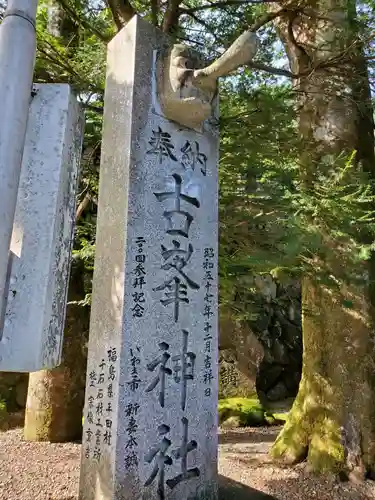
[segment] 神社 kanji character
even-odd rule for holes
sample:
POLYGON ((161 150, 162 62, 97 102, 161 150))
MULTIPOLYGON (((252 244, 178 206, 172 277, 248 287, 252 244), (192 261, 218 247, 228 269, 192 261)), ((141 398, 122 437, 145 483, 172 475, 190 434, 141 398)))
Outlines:
POLYGON ((173 153, 174 147, 171 141, 171 135, 167 132, 163 132, 159 125, 157 130, 152 130, 152 136, 149 142, 151 149, 147 151, 147 154, 157 155, 160 165, 164 159, 162 158, 167 158, 177 161, 177 159, 173 153))
POLYGON ((165 367, 171 355, 167 352, 169 349, 169 345, 162 341, 159 345, 160 350, 163 351, 162 355, 157 358, 151 362, 147 364, 147 369, 150 371, 154 371, 159 365, 159 373, 153 380, 146 389, 146 392, 150 392, 154 390, 156 386, 160 383, 159 400, 161 407, 164 407, 165 399, 165 377, 172 374, 172 369, 165 367))
POLYGON ((187 464, 188 453, 196 449, 198 445, 196 441, 192 440, 188 442, 188 420, 185 416, 181 419, 182 423, 183 431, 182 441, 180 447, 172 451, 172 456, 176 459, 181 461, 181 473, 174 478, 166 481, 166 483, 170 489, 174 488, 183 481, 191 479, 200 476, 200 471, 197 467, 188 469, 188 462, 187 464))
POLYGON ((200 289, 199 285, 189 278, 183 270, 189 261, 191 257, 193 252, 193 248, 192 244, 188 244, 188 249, 186 250, 182 248, 180 242, 172 240, 173 248, 168 249, 163 245, 161 245, 162 251, 162 256, 165 262, 161 267, 162 269, 167 270, 175 269, 184 279, 191 289, 200 289))
POLYGON ((172 357, 174 378, 175 382, 181 384, 181 406, 182 410, 185 410, 187 393, 187 382, 194 379, 194 371, 196 355, 192 352, 187 352, 188 342, 188 330, 182 330, 183 336, 183 342, 182 353, 178 355, 172 357))
POLYGON ((194 171, 197 164, 201 165, 201 171, 204 176, 206 176, 207 170, 207 157, 204 153, 200 152, 200 148, 199 143, 195 140, 192 144, 190 141, 186 141, 183 147, 181 148, 181 152, 183 153, 181 162, 184 168, 187 169, 189 168, 194 171))
POLYGON ((170 192, 154 193, 159 202, 169 199, 173 200, 174 204, 173 210, 164 211, 163 215, 167 220, 167 233, 173 235, 181 235, 187 238, 188 236, 190 226, 193 220, 193 216, 189 212, 181 210, 181 200, 198 208, 200 207, 200 203, 197 198, 191 197, 181 192, 182 180, 181 176, 177 174, 173 174, 172 176, 175 182, 175 190, 170 192))
POLYGON ((170 427, 164 424, 159 426, 158 431, 159 435, 164 437, 159 444, 151 448, 149 452, 145 456, 145 461, 150 464, 154 460, 156 461, 150 476, 145 482, 145 486, 150 486, 158 475, 158 486, 157 491, 159 500, 165 500, 165 465, 172 465, 173 461, 166 453, 172 442, 164 436, 170 432, 170 427))

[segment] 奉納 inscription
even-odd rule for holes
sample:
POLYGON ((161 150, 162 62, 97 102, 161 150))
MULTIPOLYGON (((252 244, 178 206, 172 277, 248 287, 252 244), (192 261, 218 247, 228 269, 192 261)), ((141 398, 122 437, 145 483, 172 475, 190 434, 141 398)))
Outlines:
POLYGON ((186 170, 190 169, 193 171, 195 171, 196 166, 199 165, 201 171, 204 176, 208 175, 207 174, 207 156, 200 151, 200 144, 196 141, 191 142, 187 140, 184 145, 181 149, 182 154, 181 163, 186 170))
POLYGON ((152 136, 150 140, 149 139, 149 144, 152 148, 147 151, 147 154, 156 155, 160 165, 165 157, 174 161, 178 161, 174 154, 175 147, 171 140, 171 134, 167 132, 163 132, 159 125, 158 130, 152 130, 152 136))

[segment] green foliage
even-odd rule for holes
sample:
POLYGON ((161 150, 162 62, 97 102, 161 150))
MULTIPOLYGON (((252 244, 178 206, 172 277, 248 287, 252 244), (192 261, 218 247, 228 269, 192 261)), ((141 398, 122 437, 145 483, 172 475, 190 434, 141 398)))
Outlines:
POLYGON ((0 429, 2 429, 7 430, 8 416, 7 405, 5 400, 1 399, 0 402, 0 429))
POLYGON ((219 423, 222 425, 244 427, 252 427, 268 425, 279 425, 285 421, 287 417, 286 413, 273 414, 265 411, 256 396, 252 398, 228 398, 219 400, 218 408, 219 418, 219 423))
POLYGON ((269 273, 278 280, 308 276, 338 292, 343 283, 363 284, 367 278, 363 265, 370 259, 375 234, 373 185, 368 176, 361 171, 356 163, 355 152, 348 158, 342 156, 325 158, 321 165, 316 165, 320 175, 308 183, 301 179, 299 160, 301 146, 298 142, 294 117, 295 113, 291 90, 286 86, 258 87, 246 96, 245 90, 233 95, 233 89, 224 88, 222 102, 222 131, 220 173, 220 262, 221 304, 239 318, 252 322, 257 320, 256 296, 258 292, 251 275, 269 273))
MULTIPOLYGON (((338 290, 343 282, 360 282, 364 276, 362 265, 371 255, 374 231, 372 210, 368 207, 373 203, 372 186, 358 170, 352 158, 327 158, 316 169, 323 173, 308 186, 301 181, 299 158, 304 145, 298 142, 296 96, 290 84, 274 74, 246 68, 221 83, 220 233, 220 303, 238 319, 256 320, 259 307, 256 303, 257 288, 252 278, 255 273, 270 273, 279 280, 289 275, 297 278, 306 274, 338 290), (342 266, 335 265, 339 257, 342 266)), ((116 32, 109 4, 84 0, 49 0, 39 5, 37 23, 38 48, 35 75, 39 82, 67 82, 73 85, 85 109, 86 125, 78 204, 83 203, 85 207, 78 219, 73 258, 84 261, 86 272, 86 297, 81 303, 88 306, 91 296, 91 280, 95 247, 96 210, 97 205, 106 53, 107 43, 116 32)), ((267 4, 220 4, 215 8, 199 0, 186 0, 182 5, 177 38, 197 48, 210 58, 217 56, 245 29, 267 11, 267 4)), ((258 32, 262 43, 257 58, 258 63, 279 67, 285 57, 272 24, 266 24, 258 32)), ((149 21, 153 19, 150 2, 137 0, 131 4, 139 14, 149 21)), ((366 3, 361 6, 360 21, 364 34, 373 23, 370 6, 366 3)), ((163 3, 156 16, 160 27, 164 18, 165 8, 163 3)), ((365 46, 369 57, 373 56, 374 44, 372 40, 365 46)))

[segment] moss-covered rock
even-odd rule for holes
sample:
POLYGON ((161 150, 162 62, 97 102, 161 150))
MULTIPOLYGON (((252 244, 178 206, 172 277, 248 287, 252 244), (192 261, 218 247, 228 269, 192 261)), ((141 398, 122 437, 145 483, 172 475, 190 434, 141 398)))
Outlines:
POLYGON ((249 398, 228 398, 219 400, 219 422, 222 427, 252 427, 268 425, 280 425, 284 423, 286 419, 286 414, 273 414, 265 411, 256 396, 249 398))

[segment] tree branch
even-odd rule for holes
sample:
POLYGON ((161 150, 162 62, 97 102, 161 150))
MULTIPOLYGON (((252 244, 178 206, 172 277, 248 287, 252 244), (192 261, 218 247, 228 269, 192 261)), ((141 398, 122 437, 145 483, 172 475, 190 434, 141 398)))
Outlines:
POLYGON ((111 37, 106 36, 98 30, 91 25, 87 20, 77 14, 71 6, 64 0, 57 0, 57 1, 70 17, 74 20, 80 25, 87 29, 97 36, 100 40, 107 44, 111 37))
POLYGON ((281 9, 272 12, 272 11, 267 13, 262 16, 252 25, 249 28, 250 31, 255 32, 259 30, 262 27, 275 19, 288 12, 290 12, 291 6, 286 6, 281 9))
POLYGON ((123 28, 127 22, 131 20, 134 15, 137 14, 135 10, 128 0, 106 0, 107 5, 111 11, 114 21, 119 32, 123 28))
POLYGON ((85 196, 79 205, 76 211, 76 222, 81 217, 84 211, 87 207, 89 204, 91 200, 91 195, 88 193, 87 192, 85 196))
POLYGON ((288 77, 288 78, 292 78, 294 79, 298 77, 298 75, 294 75, 291 71, 284 69, 266 65, 261 63, 255 62, 251 62, 247 64, 247 66, 253 69, 255 69, 267 72, 271 74, 288 77))
POLYGON ((275 0, 226 0, 228 1, 223 0, 223 1, 214 2, 207 4, 191 8, 184 8, 180 9, 181 12, 187 14, 214 8, 222 8, 224 9, 230 6, 234 6, 252 4, 275 3, 275 0))
POLYGON ((201 19, 193 13, 191 12, 187 14, 199 24, 205 28, 205 30, 213 36, 216 42, 217 43, 223 45, 224 45, 223 40, 213 31, 211 26, 205 21, 201 19))
POLYGON ((162 32, 171 34, 176 32, 178 27, 178 23, 181 12, 179 7, 182 1, 183 0, 168 0, 167 8, 164 17, 162 28, 162 32))
POLYGON ((160 4, 159 0, 151 0, 151 16, 152 24, 156 27, 158 27, 158 16, 160 8, 160 4))

